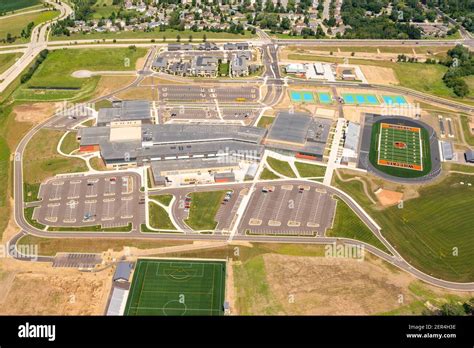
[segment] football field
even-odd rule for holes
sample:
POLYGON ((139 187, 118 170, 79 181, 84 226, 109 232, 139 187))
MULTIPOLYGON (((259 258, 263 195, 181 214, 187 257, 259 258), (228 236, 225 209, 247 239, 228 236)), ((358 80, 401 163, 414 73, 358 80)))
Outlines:
POLYGON ((144 259, 138 261, 134 273, 132 283, 128 297, 124 315, 223 315, 223 310, 225 291, 225 269, 226 265, 224 261, 199 261, 177 260, 160 260, 144 259))
POLYGON ((418 171, 423 171, 423 154, 421 132, 421 128, 408 126, 384 123, 381 123, 378 144, 378 155, 377 164, 383 166, 388 166, 408 169, 418 171))

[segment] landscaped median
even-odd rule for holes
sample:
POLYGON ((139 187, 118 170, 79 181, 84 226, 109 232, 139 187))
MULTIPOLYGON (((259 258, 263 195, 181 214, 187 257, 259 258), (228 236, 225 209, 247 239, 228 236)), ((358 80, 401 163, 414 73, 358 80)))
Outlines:
POLYGON ((391 254, 385 246, 373 233, 360 219, 344 201, 340 199, 337 199, 336 213, 334 219, 332 228, 326 231, 326 235, 329 237, 337 237, 355 239, 372 245, 388 254, 391 254))
POLYGON ((271 157, 267 157, 267 162, 270 167, 275 171, 280 174, 284 176, 292 178, 296 178, 296 175, 288 163, 278 159, 271 157))
POLYGON ((191 201, 191 205, 188 219, 184 220, 188 226, 194 230, 214 230, 218 223, 215 219, 216 213, 217 213, 227 191, 225 190, 219 190, 221 191, 199 192, 190 193, 191 201))
POLYGON ((77 132, 68 132, 64 137, 61 144, 60 149, 64 154, 70 154, 74 151, 78 149, 79 149, 79 143, 77 140, 77 132))
POLYGON ((176 228, 172 222, 168 213, 164 208, 157 204, 153 202, 149 202, 148 206, 149 212, 149 224, 152 228, 156 229, 169 230, 176 230, 176 228))
POLYGON ((326 166, 320 165, 316 165, 300 162, 295 162, 295 165, 301 177, 306 178, 311 178, 324 177, 326 170, 326 166))

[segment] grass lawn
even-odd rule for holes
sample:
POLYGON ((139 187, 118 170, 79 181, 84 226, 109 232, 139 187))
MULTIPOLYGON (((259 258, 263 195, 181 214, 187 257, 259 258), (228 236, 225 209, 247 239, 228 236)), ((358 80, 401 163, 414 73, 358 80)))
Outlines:
POLYGON ((91 158, 89 162, 92 168, 98 171, 103 171, 107 170, 106 166, 103 161, 102 158, 98 157, 91 158))
POLYGON ((229 70, 230 64, 228 63, 220 63, 219 66, 218 71, 218 75, 221 76, 228 76, 229 74, 229 70))
POLYGON ((239 315, 252 315, 256 304, 261 308, 262 313, 266 315, 275 315, 281 313, 282 309, 275 298, 268 282, 263 256, 257 256, 237 265, 233 266, 234 278, 234 283, 239 285, 236 288, 236 306, 239 310, 239 315))
POLYGON ((474 166, 465 164, 449 163, 444 163, 443 165, 443 169, 446 169, 452 171, 457 171, 465 173, 474 173, 474 166))
POLYGON ((295 165, 301 177, 322 177, 324 176, 326 171, 326 167, 325 166, 315 165, 299 162, 295 162, 295 165))
POLYGON ((1 0, 0 3, 0 13, 5 12, 14 11, 33 6, 40 4, 40 0, 13 0, 15 1, 9 0, 1 0))
POLYGON ((35 219, 33 219, 33 213, 35 208, 33 207, 29 207, 24 209, 24 214, 25 218, 30 225, 39 229, 43 230, 46 226, 40 223, 35 219))
POLYGON ((158 205, 150 201, 149 206, 149 220, 150 226, 157 229, 174 230, 176 229, 171 221, 169 216, 165 209, 158 205))
POLYGON ((80 70, 102 71, 106 70, 123 71, 134 70, 137 59, 145 55, 146 50, 142 48, 131 49, 129 48, 113 48, 109 49, 67 49, 52 51, 34 74, 32 78, 15 93, 16 100, 61 100, 84 97, 93 92, 100 78, 99 76, 88 78, 75 78, 70 75, 75 71, 80 70))
POLYGON ((8 33, 19 38, 12 44, 16 44, 25 42, 29 42, 30 39, 25 39, 20 37, 21 31, 26 28, 29 23, 33 22, 37 25, 52 19, 59 15, 59 11, 44 11, 40 12, 28 13, 25 14, 11 17, 3 18, 0 17, 0 39, 5 39, 8 33))
POLYGON ((96 102, 94 106, 96 111, 97 111, 102 108, 108 108, 112 107, 112 102, 108 100, 102 100, 98 102, 96 102))
POLYGON ((98 0, 92 8, 93 12, 94 10, 92 17, 95 19, 107 18, 114 12, 117 14, 121 7, 117 5, 113 5, 113 1, 111 0, 98 0))
POLYGON ((465 77, 463 78, 467 84, 469 88, 469 92, 470 91, 467 98, 474 102, 474 75, 470 75, 472 76, 465 77))
POLYGON ((76 132, 69 132, 65 137, 62 142, 60 148, 63 153, 68 154, 79 148, 79 143, 76 138, 77 134, 76 132))
POLYGON ((239 34, 208 32, 200 31, 202 32, 194 32, 190 30, 179 31, 171 29, 167 29, 166 31, 162 31, 156 30, 151 32, 135 31, 122 31, 115 33, 98 33, 96 32, 88 34, 76 33, 69 36, 50 36, 50 40, 54 41, 63 40, 79 40, 104 39, 108 40, 119 39, 153 39, 157 42, 163 42, 164 37, 166 42, 176 42, 178 34, 181 38, 181 42, 189 42, 189 36, 191 35, 193 39, 193 42, 202 42, 204 36, 208 39, 247 39, 255 37, 250 31, 246 31, 244 35, 239 34))
POLYGON ((265 180, 269 180, 280 179, 280 177, 275 174, 267 168, 264 168, 260 176, 260 179, 265 180))
POLYGON ((380 211, 373 208, 371 203, 363 193, 361 183, 356 181, 350 182, 341 182, 335 177, 335 185, 349 194, 360 203, 382 228, 382 234, 398 251, 409 263, 423 271, 436 277, 452 281, 463 282, 474 282, 474 235, 472 231, 472 216, 474 216, 474 186, 461 185, 460 182, 469 183, 474 183, 474 176, 453 174, 438 184, 423 188, 419 191, 420 197, 406 201, 402 210, 396 206, 387 208, 380 211), (453 254, 457 247, 458 255, 453 254))
POLYGON ((462 126, 462 130, 466 141, 469 145, 474 146, 474 134, 472 133, 471 132, 469 128, 469 116, 465 115, 460 115, 462 126))
POLYGON ((292 169, 288 163, 271 157, 267 157, 267 162, 270 167, 278 173, 285 176, 293 178, 296 178, 296 176, 292 169))
POLYGON ((130 222, 128 225, 124 226, 112 227, 104 228, 100 225, 87 226, 79 227, 48 227, 47 231, 58 232, 73 232, 77 231, 96 232, 130 232, 132 228, 132 224, 130 222))
POLYGON ((153 199, 167 206, 170 204, 173 197, 173 195, 169 194, 163 194, 159 195, 153 195, 148 197, 151 199, 153 199))
POLYGON ((257 125, 257 127, 265 128, 269 128, 271 126, 275 119, 275 117, 267 116, 262 116, 259 121, 257 125))
POLYGON ((215 220, 215 216, 220 207, 226 192, 226 190, 219 190, 221 191, 199 192, 195 192, 190 195, 192 201, 188 219, 185 220, 186 224, 195 230, 214 230, 218 224, 215 220))
POLYGON ((336 212, 332 228, 327 230, 326 235, 330 237, 340 237, 349 238, 362 241, 372 245, 389 254, 391 254, 386 247, 359 218, 345 202, 339 199, 338 198, 336 212))
POLYGON ((21 57, 21 54, 19 53, 9 53, 5 54, 1 54, 0 57, 0 74, 2 73, 12 66, 19 57, 21 57))
POLYGON ((83 160, 75 158, 67 158, 60 155, 56 152, 57 145, 64 132, 59 131, 42 129, 35 134, 28 144, 25 151, 23 161, 23 179, 25 183, 31 184, 40 183, 46 179, 60 173, 70 173, 87 171, 87 166, 83 160))

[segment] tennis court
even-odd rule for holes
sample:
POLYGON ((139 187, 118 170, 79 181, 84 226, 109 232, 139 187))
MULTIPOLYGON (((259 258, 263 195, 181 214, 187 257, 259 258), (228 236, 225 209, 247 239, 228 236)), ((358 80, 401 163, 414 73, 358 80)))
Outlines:
POLYGON ((319 92, 317 93, 320 103, 325 104, 331 104, 332 102, 332 97, 330 93, 324 92, 319 92))
POLYGON ((383 95, 382 98, 385 104, 391 104, 406 105, 407 103, 406 99, 402 96, 398 95, 392 96, 387 95, 383 95))
POLYGON ((125 315, 149 315, 164 316, 169 315, 178 316, 207 315, 223 315, 224 298, 225 294, 225 269, 226 265, 224 261, 213 261, 163 260, 139 259, 133 277, 132 283, 125 310, 125 315))
POLYGON ((297 102, 314 103, 315 101, 313 93, 309 91, 291 91, 290 93, 290 97, 293 102, 297 102))
POLYGON ((412 127, 408 126, 384 123, 381 123, 378 144, 378 158, 377 162, 379 165, 403 168, 420 171, 423 171, 422 160, 422 152, 421 129, 417 127, 412 127))
POLYGON ((379 105, 380 103, 376 95, 370 94, 361 94, 347 93, 343 93, 342 96, 344 103, 349 104, 370 105, 379 105))

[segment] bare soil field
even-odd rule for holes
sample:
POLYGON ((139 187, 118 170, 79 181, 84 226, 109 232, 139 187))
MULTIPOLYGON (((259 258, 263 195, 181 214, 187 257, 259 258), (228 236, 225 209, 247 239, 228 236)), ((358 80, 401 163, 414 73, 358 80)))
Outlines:
POLYGON ((390 84, 397 85, 399 82, 393 70, 394 69, 389 68, 373 66, 360 65, 360 67, 367 80, 369 83, 386 84, 390 84))
POLYGON ((403 195, 404 194, 399 192, 383 189, 381 189, 375 192, 375 193, 380 203, 384 206, 391 206, 397 204, 402 200, 403 195))
POLYGON ((96 88, 94 96, 96 98, 104 96, 113 92, 120 88, 127 86, 135 80, 135 76, 102 76, 99 81, 96 88))
POLYGON ((282 307, 284 312, 293 315, 366 315, 393 310, 398 307, 398 297, 401 293, 407 300, 412 300, 410 293, 406 289, 413 278, 405 273, 395 273, 380 263, 342 259, 315 257, 302 257, 267 254, 264 258, 268 282, 272 292, 282 307))
POLYGON ((155 95, 157 94, 152 88, 148 87, 133 87, 135 88, 131 88, 126 91, 121 92, 115 95, 119 98, 126 100, 147 100, 151 101, 155 99, 155 95))
POLYGON ((94 273, 82 272, 74 269, 60 268, 53 268, 49 265, 37 263, 27 263, 10 259, 1 259, 0 264, 0 315, 99 315, 103 314, 111 284, 112 269, 94 273))
POLYGON ((15 120, 18 122, 26 122, 35 124, 43 121, 52 116, 56 112, 57 108, 61 106, 61 103, 42 102, 44 103, 32 103, 17 105, 14 107, 13 112, 15 115, 15 120))

